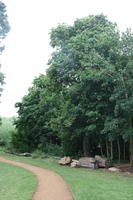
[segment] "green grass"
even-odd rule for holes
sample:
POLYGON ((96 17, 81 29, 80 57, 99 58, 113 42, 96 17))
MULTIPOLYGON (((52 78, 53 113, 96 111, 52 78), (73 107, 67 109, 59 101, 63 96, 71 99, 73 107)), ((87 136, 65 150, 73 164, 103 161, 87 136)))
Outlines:
POLYGON ((24 169, 23 168, 12 165, 8 165, 10 164, 0 162, 0 199, 3 200, 30 200, 32 199, 32 195, 35 190, 36 184, 36 179, 35 175, 31 173, 31 172, 24 169))
POLYGON ((118 174, 103 172, 99 171, 101 170, 96 170, 76 168, 72 168, 64 166, 59 166, 56 159, 51 158, 39 159, 35 159, 15 156, 3 153, 0 153, 2 155, 6 157, 14 160, 23 162, 27 163, 44 168, 47 168, 52 170, 56 172, 62 176, 67 182, 73 193, 76 200, 133 200, 133 177, 128 177, 118 174))

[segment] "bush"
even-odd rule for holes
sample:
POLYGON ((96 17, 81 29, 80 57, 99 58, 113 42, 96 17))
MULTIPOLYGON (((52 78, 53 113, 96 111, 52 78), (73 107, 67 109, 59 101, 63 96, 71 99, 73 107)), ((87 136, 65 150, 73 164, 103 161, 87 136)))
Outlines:
POLYGON ((49 154, 47 155, 55 156, 59 156, 60 157, 64 155, 62 146, 55 144, 51 144, 47 143, 44 149, 45 153, 49 154))
POLYGON ((32 154, 32 158, 45 158, 49 156, 49 155, 52 156, 58 156, 60 157, 64 155, 62 146, 60 146, 56 144, 48 144, 48 142, 44 147, 43 145, 43 149, 41 143, 38 148, 38 149, 35 150, 32 154))
POLYGON ((13 124, 13 118, 2 118, 2 123, 0 127, 0 145, 3 146, 8 146, 11 141, 12 136, 12 132, 16 131, 15 130, 15 128, 13 124))
POLYGON ((35 150, 32 154, 32 158, 39 158, 43 157, 44 153, 40 150, 39 149, 35 150))

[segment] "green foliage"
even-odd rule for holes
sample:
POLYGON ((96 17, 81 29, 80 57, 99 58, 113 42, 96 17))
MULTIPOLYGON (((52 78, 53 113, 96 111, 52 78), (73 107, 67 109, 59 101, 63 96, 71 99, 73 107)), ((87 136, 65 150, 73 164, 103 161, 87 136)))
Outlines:
POLYGON ((41 151, 37 149, 37 151, 36 149, 33 153, 32 151, 32 158, 40 158, 45 155, 44 154, 42 151, 41 151))
POLYGON ((32 153, 32 158, 41 158, 45 157, 43 158, 50 156, 57 156, 61 157, 65 155, 64 154, 62 146, 55 144, 51 144, 53 143, 49 144, 48 143, 44 146, 46 147, 43 147, 43 152, 42 149, 42 144, 39 145, 38 149, 33 152, 32 153))
POLYGON ((18 130, 16 131, 12 134, 11 142, 12 143, 8 146, 9 150, 17 152, 31 152, 32 150, 32 146, 29 146, 30 142, 31 143, 33 142, 29 139, 28 138, 26 134, 24 133, 26 132, 19 131, 18 133, 18 130))
POLYGON ((90 16, 87 18, 79 19, 75 21, 73 26, 71 27, 66 26, 65 30, 63 24, 61 30, 61 25, 51 31, 51 37, 52 45, 57 48, 53 54, 51 59, 49 63, 48 75, 53 83, 53 84, 57 83, 55 89, 59 88, 61 93, 63 94, 63 103, 60 108, 60 114, 56 117, 58 117, 58 132, 62 132, 60 134, 62 138, 65 138, 65 143, 67 136, 71 141, 76 139, 80 140, 80 145, 75 149, 75 153, 79 150, 80 152, 82 148, 81 146, 85 137, 91 140, 92 145, 98 146, 98 141, 94 138, 100 137, 99 132, 103 129, 104 125, 104 121, 106 117, 106 113, 110 114, 110 107, 113 103, 109 101, 111 94, 111 90, 113 87, 113 80, 107 80, 107 77, 102 74, 108 68, 114 64, 116 57, 115 53, 116 51, 116 47, 119 42, 119 34, 116 29, 116 25, 108 21, 106 17, 102 15, 96 16, 90 16), (64 39, 60 38, 63 33, 66 38, 64 39))
MULTIPOLYGON (((126 148, 129 147, 129 139, 133 148, 133 140, 131 140, 133 133, 133 73, 132 69, 133 61, 133 35, 129 29, 121 35, 118 30, 117 25, 109 21, 106 16, 102 15, 92 15, 81 19, 77 19, 71 27, 65 24, 59 25, 51 30, 50 37, 51 41, 50 43, 54 50, 49 61, 46 75, 41 75, 33 81, 33 86, 29 89, 29 93, 23 97, 22 101, 16 104, 19 116, 15 123, 18 131, 13 138, 14 147, 20 151, 33 151, 38 148, 42 151, 49 153, 54 150, 57 154, 60 151, 56 151, 60 145, 63 150, 63 154, 70 155, 79 155, 92 156, 96 154, 101 154, 108 157, 113 157, 113 146, 115 154, 119 155, 119 160, 122 152, 124 157, 127 150, 121 150, 124 142, 128 143, 126 148)), ((133 159, 133 152, 131 147, 130 151, 133 159)), ((59 153, 62 155, 62 151, 59 153)))
POLYGON ((44 150, 48 155, 56 156, 60 156, 60 157, 64 155, 62 146, 55 144, 46 144, 46 146, 44 150))
POLYGON ((53 89, 50 84, 49 80, 45 75, 41 75, 40 77, 35 79, 33 85, 33 87, 29 89, 29 93, 26 97, 25 95, 21 103, 17 103, 16 106, 20 109, 18 110, 19 116, 17 120, 16 120, 15 124, 18 130, 18 131, 13 137, 12 142, 14 146, 14 148, 18 149, 20 151, 33 151, 39 147, 43 152, 46 147, 47 143, 50 144, 57 144, 61 143, 57 135, 57 132, 52 130, 51 126, 49 125, 49 121, 51 118, 51 116, 55 116, 56 112, 56 106, 58 106, 58 101, 57 97, 58 97, 56 93, 54 93, 53 89))
POLYGON ((14 131, 15 133, 15 126, 13 124, 14 118, 2 118, 1 123, 2 121, 2 125, 0 127, 0 145, 4 145, 8 146, 11 141, 12 135, 14 131))

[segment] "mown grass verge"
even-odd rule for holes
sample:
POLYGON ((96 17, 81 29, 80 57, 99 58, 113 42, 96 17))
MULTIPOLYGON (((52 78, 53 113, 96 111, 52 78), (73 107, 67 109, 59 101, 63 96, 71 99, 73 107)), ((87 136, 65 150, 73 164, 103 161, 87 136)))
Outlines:
POLYGON ((22 162, 49 169, 54 171, 61 175, 66 181, 71 189, 73 193, 76 200, 132 200, 133 198, 133 177, 130 177, 124 176, 120 174, 103 172, 99 170, 95 170, 79 168, 72 168, 64 166, 59 166, 57 162, 57 159, 51 158, 40 159, 40 158, 35 159, 31 158, 19 157, 7 154, 0 152, 0 155, 10 159, 22 162))
POLYGON ((36 179, 35 175, 29 171, 24 169, 23 168, 12 165, 6 163, 0 162, 0 199, 3 200, 30 200, 32 199, 32 195, 35 190, 37 180, 36 179))

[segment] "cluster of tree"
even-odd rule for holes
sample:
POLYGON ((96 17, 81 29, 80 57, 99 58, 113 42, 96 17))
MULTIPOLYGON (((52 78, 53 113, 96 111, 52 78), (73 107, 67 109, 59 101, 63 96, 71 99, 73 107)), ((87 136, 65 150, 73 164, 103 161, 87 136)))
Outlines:
POLYGON ((62 146, 64 154, 75 155, 79 155, 83 154, 87 156, 99 154, 116 159, 130 159, 133 164, 133 34, 129 28, 125 33, 120 33, 116 24, 112 23, 103 15, 92 16, 76 20, 71 27, 65 24, 59 25, 55 28, 51 30, 50 36, 51 40, 50 44, 55 49, 48 63, 48 67, 46 75, 41 75, 33 81, 33 85, 29 90, 28 94, 24 96, 21 102, 15 103, 18 110, 18 118, 15 123, 18 131, 13 137, 12 141, 15 147, 21 151, 31 151, 37 148, 45 150, 46 145, 51 144, 62 146))
POLYGON ((3 118, 1 119, 2 125, 0 127, 0 146, 7 146, 9 149, 11 141, 12 137, 12 135, 16 130, 15 131, 15 126, 13 125, 15 118, 13 117, 11 118, 3 118))

